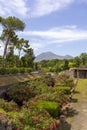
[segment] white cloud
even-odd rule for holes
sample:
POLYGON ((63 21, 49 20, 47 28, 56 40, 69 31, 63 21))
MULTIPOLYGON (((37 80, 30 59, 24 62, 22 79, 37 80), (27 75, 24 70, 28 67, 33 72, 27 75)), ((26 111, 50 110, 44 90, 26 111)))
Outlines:
POLYGON ((10 15, 15 15, 21 17, 19 16, 25 17, 25 16, 29 17, 27 16, 32 17, 39 17, 44 15, 49 14, 55 11, 60 10, 66 7, 74 1, 75 0, 33 0, 31 3, 33 4, 30 4, 30 1, 26 0, 7 0, 9 1, 4 0, 0 0, 0 15, 2 16, 6 16, 6 17, 10 15))
POLYGON ((87 30, 78 29, 76 26, 64 26, 66 27, 57 28, 53 28, 49 30, 43 31, 29 31, 23 32, 20 34, 31 37, 34 38, 32 37, 37 37, 37 39, 42 39, 42 43, 44 41, 46 41, 46 43, 50 44, 54 43, 52 44, 57 43, 62 43, 71 41, 86 40, 87 40, 87 30))
MULTIPOLYGON (((0 15, 3 16, 8 17, 6 16, 12 15, 20 17, 26 17, 26 18, 30 17, 30 18, 34 17, 38 17, 46 15, 53 13, 51 12, 59 11, 66 8, 71 4, 75 2, 77 1, 74 0, 32 0, 34 1, 26 0, 7 0, 9 1, 4 0, 0 0, 0 15)), ((77 0, 78 3, 79 2, 83 2, 87 3, 87 0, 77 0)))
POLYGON ((52 12, 63 9, 64 8, 71 4, 74 0, 36 0, 36 4, 34 5, 33 10, 29 13, 31 13, 31 17, 37 17, 52 13, 52 12))
POLYGON ((50 30, 42 31, 29 31, 21 32, 20 34, 25 37, 28 37, 30 40, 30 44, 32 48, 33 48, 35 52, 38 52, 39 50, 40 48, 40 50, 45 48, 49 46, 49 48, 52 46, 56 46, 60 47, 64 45, 65 44, 69 44, 73 42, 84 40, 87 40, 87 30, 81 29, 79 29, 76 25, 72 25, 72 26, 59 27, 58 29, 58 27, 49 29, 50 30), (35 39, 35 40, 32 39, 36 38, 35 39))
POLYGON ((0 0, 0 15, 3 16, 16 15, 25 17, 27 15, 28 9, 26 5, 26 0, 7 0, 9 1, 4 0, 0 0))
MULTIPOLYGON (((20 32, 18 33, 19 37, 24 37, 26 39, 30 38, 29 39, 30 43, 29 41, 31 47, 33 48, 35 52, 38 52, 40 49, 40 51, 49 46, 49 48, 53 46, 57 46, 60 47, 64 45, 65 44, 69 44, 73 42, 84 40, 86 40, 87 42, 87 30, 81 29, 80 29, 75 25, 71 25, 73 26, 67 26, 52 28, 48 30, 42 31, 36 31, 38 30, 32 31, 28 31, 20 32)), ((3 47, 0 49, 1 50, 3 47)), ((79 43, 78 44, 79 46, 79 43)))

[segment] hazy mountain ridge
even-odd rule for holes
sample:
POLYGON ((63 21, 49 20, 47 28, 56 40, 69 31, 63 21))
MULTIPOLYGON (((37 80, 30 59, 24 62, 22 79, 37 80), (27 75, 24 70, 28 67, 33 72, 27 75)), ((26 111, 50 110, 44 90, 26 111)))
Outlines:
POLYGON ((35 61, 36 62, 44 60, 48 60, 57 59, 72 59, 73 57, 69 55, 67 55, 63 56, 55 54, 51 52, 45 52, 43 53, 42 53, 36 56, 35 61))

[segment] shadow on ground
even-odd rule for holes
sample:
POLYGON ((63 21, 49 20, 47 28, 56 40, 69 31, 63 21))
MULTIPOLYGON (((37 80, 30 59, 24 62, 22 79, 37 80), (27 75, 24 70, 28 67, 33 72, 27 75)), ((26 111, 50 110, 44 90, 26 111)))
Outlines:
POLYGON ((71 130, 71 124, 69 124, 69 123, 65 121, 66 122, 61 122, 59 127, 58 130, 71 130))
POLYGON ((71 101, 70 105, 67 106, 65 110, 64 110, 62 114, 63 114, 62 119, 62 121, 60 117, 61 122, 60 125, 60 129, 57 130, 71 130, 71 124, 70 124, 66 121, 66 118, 69 118, 67 117, 71 118, 77 115, 78 115, 78 111, 74 108, 72 106, 73 103, 77 103, 78 101, 78 99, 74 98, 72 98, 71 101), (64 117, 65 119, 63 119, 64 117))
POLYGON ((67 113, 67 117, 72 117, 78 114, 78 111, 76 109, 72 108, 68 108, 67 113))
MULTIPOLYGON (((66 118, 64 122, 64 120, 62 121, 61 121, 60 125, 60 129, 57 130, 71 130, 71 124, 69 124, 66 120, 66 118)), ((69 107, 68 109, 67 107, 67 112, 66 117, 70 117, 71 118, 78 114, 78 111, 75 109, 71 107, 69 107)))
POLYGON ((72 98, 70 102, 73 103, 77 103, 78 101, 78 99, 74 98, 72 98))
POLYGON ((76 94, 80 94, 80 92, 78 91, 73 92, 76 94))

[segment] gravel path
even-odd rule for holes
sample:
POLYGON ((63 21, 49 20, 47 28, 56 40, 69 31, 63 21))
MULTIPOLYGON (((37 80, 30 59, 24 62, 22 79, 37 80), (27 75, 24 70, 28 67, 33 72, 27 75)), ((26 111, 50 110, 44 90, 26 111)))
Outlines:
POLYGON ((87 80, 83 80, 83 82, 82 80, 83 84, 80 88, 80 90, 77 86, 77 93, 75 93, 75 94, 71 103, 70 102, 70 107, 68 111, 69 111, 67 119, 67 121, 71 126, 69 129, 65 128, 65 130, 87 130, 87 80))

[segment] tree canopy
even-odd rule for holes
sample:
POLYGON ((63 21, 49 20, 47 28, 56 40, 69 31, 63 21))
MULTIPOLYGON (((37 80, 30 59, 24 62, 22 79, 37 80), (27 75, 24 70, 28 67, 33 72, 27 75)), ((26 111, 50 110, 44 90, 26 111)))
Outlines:
POLYGON ((18 60, 17 61, 19 65, 16 64, 16 66, 21 67, 21 51, 23 54, 23 56, 28 55, 28 59, 27 57, 26 62, 28 62, 29 65, 29 61, 31 65, 31 61, 32 63, 34 59, 33 52, 32 48, 30 48, 29 41, 23 38, 20 39, 16 33, 16 31, 23 31, 25 27, 25 23, 19 19, 15 17, 10 16, 6 18, 4 18, 0 17, 0 23, 2 27, 3 28, 2 33, 0 37, 0 39, 4 45, 4 49, 2 59, 2 66, 5 67, 6 67, 6 63, 8 66, 8 64, 12 66, 15 65, 13 64, 17 62, 15 61, 14 63, 14 60, 18 60), (14 53, 15 48, 18 52, 18 56, 17 57, 14 53), (33 59, 31 60, 29 60, 29 59, 30 56, 30 59, 33 59))
POLYGON ((12 31, 13 30, 14 31, 18 31, 16 30, 20 31, 18 30, 23 31, 25 27, 25 23, 19 19, 15 17, 9 16, 8 18, 4 18, 0 17, 0 22, 4 30, 5 29, 12 31))

